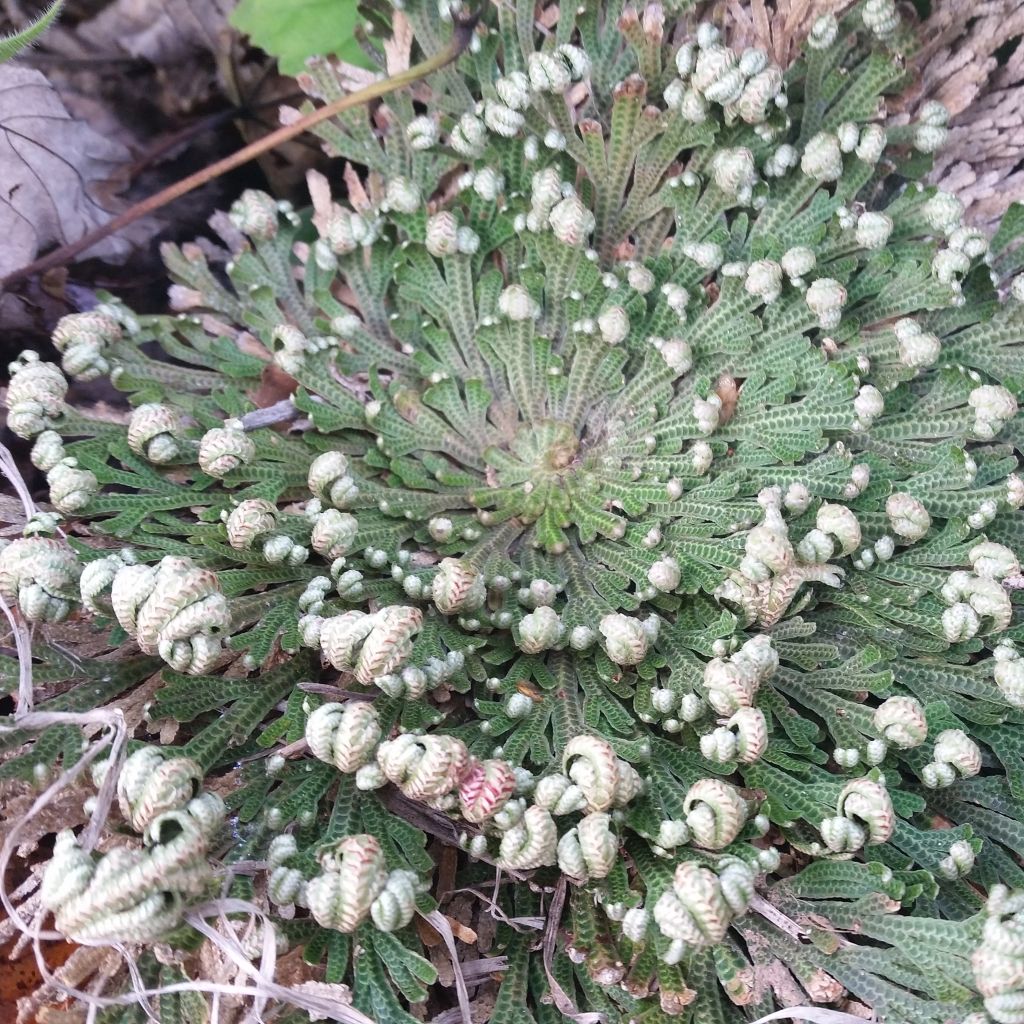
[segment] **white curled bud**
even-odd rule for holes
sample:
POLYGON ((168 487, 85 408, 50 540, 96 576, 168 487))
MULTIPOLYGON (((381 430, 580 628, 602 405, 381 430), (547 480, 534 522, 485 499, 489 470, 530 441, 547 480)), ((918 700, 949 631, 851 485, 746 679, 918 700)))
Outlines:
POLYGON ((589 75, 591 68, 591 62, 587 53, 581 47, 565 43, 558 46, 555 52, 568 69, 573 81, 580 81, 589 75))
POLYGON ((647 267, 637 263, 631 263, 627 268, 627 282, 630 288, 641 294, 646 294, 654 288, 656 281, 654 275, 647 267))
POLYGON ((991 440, 996 437, 1006 424, 1016 416, 1018 409, 1018 403, 1012 392, 1005 387, 992 385, 982 385, 972 390, 968 398, 968 403, 974 411, 975 419, 972 433, 981 440, 991 440))
POLYGON ((279 208, 277 202, 268 194, 262 190, 246 189, 232 205, 229 211, 229 218, 233 226, 239 231, 258 241, 268 240, 276 236, 278 229, 279 208))
POLYGON ((854 513, 846 506, 825 502, 819 508, 816 518, 816 527, 823 533, 835 537, 839 542, 842 554, 848 555, 860 546, 862 534, 860 525, 854 513))
POLYGON ((505 831, 499 846, 498 863, 505 868, 515 870, 530 870, 555 864, 557 860, 558 833, 554 820, 549 812, 535 805, 530 805, 517 822, 505 831))
POLYGON ((538 318, 541 312, 539 304, 535 301, 525 287, 519 284, 512 284, 503 289, 498 298, 498 307, 501 313, 513 321, 519 322, 538 318))
POLYGON ((982 766, 982 755, 980 747, 961 729, 948 729, 936 735, 933 753, 934 762, 952 765, 961 778, 969 778, 979 774, 982 766))
POLYGON ((965 840, 958 840, 951 844, 948 855, 939 862, 938 868, 943 877, 949 880, 953 880, 965 876, 973 869, 976 855, 971 843, 965 840))
POLYGON ((7 366, 11 377, 8 385, 5 403, 8 410, 7 425, 16 436, 26 439, 32 438, 55 426, 64 408, 64 399, 68 389, 68 384, 63 374, 55 365, 41 361, 36 352, 26 351, 7 366))
POLYGON ((875 710, 873 717, 874 727, 886 742, 901 749, 910 749, 921 745, 927 737, 928 727, 923 707, 915 698, 907 696, 895 696, 887 699, 875 710))
POLYGON ((455 217, 450 211, 443 211, 429 217, 426 226, 425 247, 431 255, 439 258, 455 254, 458 250, 457 238, 458 232, 458 225, 455 217))
POLYGON ((806 511, 810 505, 811 499, 810 491, 804 483, 797 481, 788 486, 783 496, 783 505, 791 513, 799 515, 806 511))
POLYGON ((732 911, 723 894, 721 884, 714 872, 694 861, 683 861, 676 867, 672 886, 663 893, 653 908, 654 920, 661 934, 681 944, 683 950, 688 947, 703 948, 716 945, 724 940, 733 916, 732 911))
POLYGON ((839 795, 836 807, 838 816, 851 820, 865 830, 865 845, 878 845, 887 842, 895 832, 896 816, 888 791, 882 783, 866 777, 848 782, 839 795))
POLYGON ((319 646, 332 666, 340 670, 347 669, 352 671, 357 681, 365 685, 395 672, 403 666, 412 651, 412 641, 422 625, 422 611, 417 608, 402 606, 387 606, 374 613, 366 614, 354 610, 323 620, 319 633, 319 646))
POLYGON ((239 420, 226 420, 223 426, 207 431, 200 440, 198 454, 198 462, 204 473, 217 479, 221 479, 229 473, 249 463, 256 457, 256 447, 252 440, 243 430, 239 420))
POLYGON ((690 345, 684 340, 677 338, 664 339, 650 339, 655 345, 668 366, 676 376, 681 376, 689 372, 693 364, 693 357, 690 345))
POLYGON ((976 228, 963 226, 957 228, 949 235, 948 244, 950 248, 962 253, 969 259, 975 259, 985 255, 989 247, 988 240, 985 233, 976 228))
POLYGON ((893 222, 891 217, 884 213, 868 211, 863 213, 858 217, 856 227, 856 240, 858 245, 869 250, 878 250, 885 247, 893 228, 893 222))
POLYGON ((783 143, 770 153, 763 166, 763 171, 766 177, 773 178, 782 178, 800 162, 800 155, 796 148, 788 143, 783 143))
POLYGON ((348 473, 348 462, 343 453, 336 451, 327 451, 316 457, 311 464, 308 472, 307 483, 312 494, 326 505, 343 507, 358 495, 358 489, 353 479, 348 473))
POLYGON ((570 829, 560 840, 557 847, 557 858, 560 869, 567 874, 581 881, 604 878, 610 873, 618 856, 618 840, 610 828, 611 816, 602 812, 593 812, 583 817, 576 828, 570 829))
POLYGON ((965 253, 949 248, 936 251, 932 261, 932 272, 941 283, 953 285, 959 290, 959 277, 967 273, 970 268, 970 259, 965 253))
POLYGON ((925 202, 921 209, 922 214, 930 227, 937 232, 947 235, 961 225, 964 213, 964 207, 961 201, 955 196, 948 192, 938 190, 932 197, 925 202))
POLYGON ((638 664, 644 660, 648 651, 649 639, 641 621, 620 613, 613 613, 603 617, 599 624, 599 631, 604 638, 604 649, 610 660, 621 666, 630 666, 638 664))
POLYGON ((915 128, 913 139, 914 148, 919 152, 929 154, 934 153, 943 146, 949 135, 948 123, 950 115, 948 109, 938 101, 930 100, 923 104, 918 114, 919 120, 915 128))
POLYGON ((854 768, 860 761, 860 751, 856 748, 846 748, 836 747, 833 753, 833 757, 836 762, 841 768, 850 769, 854 768))
POLYGON ((525 123, 523 114, 499 102, 488 100, 484 106, 484 123, 489 130, 504 138, 512 138, 521 130, 525 123))
POLYGON ((898 492, 889 496, 886 501, 885 509, 892 531, 898 536, 912 543, 922 539, 928 532, 931 526, 931 518, 923 503, 911 495, 904 492, 898 492))
POLYGON ((371 919, 378 930, 384 932, 391 932, 406 927, 415 915, 417 894, 424 888, 415 872, 403 869, 396 869, 389 874, 383 889, 370 906, 371 919))
POLYGON ((569 741, 563 753, 563 772, 582 792, 591 811, 607 811, 618 801, 620 782, 633 776, 632 769, 616 757, 614 750, 608 742, 596 736, 580 735, 569 741))
POLYGON ((744 202, 749 198, 751 190, 756 180, 756 173, 753 155, 748 148, 725 148, 717 151, 711 162, 710 169, 716 185, 722 191, 737 198, 740 202, 744 202))
POLYGON ((682 819, 667 819, 661 821, 655 839, 656 845, 666 850, 670 850, 689 842, 691 837, 689 828, 682 819))
POLYGON ((681 320, 685 320, 687 307, 690 297, 689 292, 681 286, 672 282, 667 282, 659 289, 665 297, 666 304, 681 320))
POLYGON ((456 246, 457 252, 466 255, 472 255, 479 250, 480 242, 480 238, 478 234, 466 225, 458 228, 456 235, 456 246))
POLYGON ((378 713, 369 701, 353 701, 347 704, 327 703, 314 710, 306 721, 305 736, 311 752, 318 759, 334 766, 344 773, 354 773, 365 764, 371 761, 382 734, 378 713))
POLYGON ((513 111, 524 111, 530 104, 530 80, 522 71, 513 71, 495 81, 495 89, 502 102, 513 111))
POLYGON ((895 33, 900 24, 900 17, 893 0, 867 0, 862 11, 863 24, 879 39, 886 39, 895 33))
POLYGON ((700 743, 701 753, 712 760, 723 762, 734 760, 744 764, 755 763, 767 751, 768 737, 767 721, 761 709, 749 707, 740 707, 728 720, 725 725, 702 737, 700 743))
POLYGON ((127 441, 130 449, 136 454, 156 464, 166 464, 180 457, 183 451, 182 438, 184 427, 180 414, 170 406, 154 403, 147 403, 137 407, 132 413, 127 427, 127 441))
POLYGON ((852 122, 843 122, 836 129, 836 133, 839 143, 841 151, 845 154, 853 152, 859 139, 859 130, 857 125, 852 122))
POLYGON ((277 524, 277 510, 275 505, 265 499, 246 499, 239 503, 225 518, 225 526, 229 545, 236 550, 249 550, 257 539, 264 537, 272 532, 277 524))
POLYGON ((746 821, 748 811, 746 803, 734 787, 716 778, 701 779, 692 785, 686 795, 683 806, 687 824, 695 844, 706 849, 719 850, 731 844, 738 836, 746 821))
POLYGON ((628 337, 630 326, 629 318, 623 307, 615 305, 608 308, 599 314, 597 322, 603 340, 610 345, 617 345, 628 337))
POLYGON ((455 615, 475 612, 482 607, 486 599, 486 585, 483 575, 467 561, 450 557, 442 559, 433 581, 431 590, 434 604, 441 613, 447 615, 455 615))
POLYGON ((99 484, 95 475, 90 471, 79 467, 77 459, 71 458, 62 458, 47 474, 50 501, 57 510, 66 515, 75 514, 82 511, 99 491, 99 484))
POLYGON ((388 880, 385 857, 376 838, 367 834, 348 836, 321 849, 318 856, 322 872, 306 883, 306 900, 314 920, 322 927, 345 933, 352 933, 369 915, 371 906, 384 889, 388 880))
POLYGON ((812 565, 822 565, 830 560, 835 552, 835 545, 830 536, 822 530, 816 528, 809 531, 801 540, 797 546, 796 553, 801 562, 812 565))
POLYGON ((933 365, 938 359, 941 352, 941 344, 937 336, 923 331, 915 321, 907 317, 896 322, 893 328, 898 344, 900 362, 913 369, 924 368, 933 365))
POLYGON ((452 148, 460 155, 467 158, 479 156, 483 149, 486 142, 486 132, 484 123, 470 112, 461 116, 451 134, 450 141, 452 148))
POLYGON ((588 805, 588 799, 582 788, 563 774, 557 773, 542 778, 536 785, 534 793, 534 803, 556 816, 574 813, 586 809, 588 805))
POLYGON ((464 743, 454 736, 429 734, 421 736, 406 733, 380 744, 377 749, 377 762, 384 775, 410 799, 425 801, 439 801, 453 791, 469 765, 469 753, 464 743))
POLYGON ((621 922, 622 935, 631 942, 639 944, 645 941, 650 926, 651 916, 647 910, 641 907, 635 907, 626 911, 621 922))
POLYGON ((385 195, 385 203, 388 209, 395 212, 406 214, 416 213, 422 205, 423 201, 422 191, 416 183, 407 178, 400 176, 396 176, 388 179, 385 195))
POLYGON ((593 629, 587 626, 577 626, 570 631, 569 640, 570 647, 574 650, 579 651, 588 650, 596 641, 597 634, 593 629))
POLYGON ((683 120, 695 124, 703 124, 709 116, 709 107, 708 102, 702 94, 693 88, 686 88, 681 80, 674 80, 665 91, 665 99, 669 109, 677 109, 683 120))
POLYGON ((175 670, 192 674, 203 674, 217 662, 221 653, 221 637, 231 626, 231 614, 216 573, 196 565, 190 559, 177 556, 165 556, 157 566, 127 564, 116 572, 111 587, 111 606, 120 625, 135 638, 144 653, 158 654, 175 670))
POLYGON ((843 160, 838 138, 834 134, 827 132, 819 132, 809 140, 804 150, 800 165, 803 173, 820 182, 835 181, 843 175, 843 160))
POLYGON ((483 167, 475 172, 473 178, 473 189, 478 196, 486 201, 494 202, 506 186, 504 177, 491 167, 483 167))
POLYGON ((999 644, 994 650, 994 680, 1001 693, 1009 705, 1016 708, 1024 707, 1024 660, 1014 646, 1008 642, 999 644))
POLYGON ((54 345, 62 355, 62 367, 69 376, 82 381, 93 380, 110 372, 110 364, 105 354, 110 346, 121 340, 122 330, 117 321, 105 313, 93 311, 66 315, 57 322, 52 338, 54 345))
POLYGON ((94 614, 109 616, 113 614, 109 591, 117 571, 126 565, 135 564, 136 558, 134 551, 129 548, 89 562, 82 568, 79 583, 82 604, 94 614))
POLYGON ((267 897, 273 905, 283 908, 297 904, 305 905, 306 881, 300 869, 279 865, 270 868, 267 881, 267 897))
POLYGON ((523 617, 519 625, 519 647, 525 654, 536 654, 550 649, 559 643, 564 634, 565 629, 557 612, 551 607, 542 605, 523 617))
POLYGON ((708 271, 716 270, 722 263, 724 259, 724 253, 721 246, 716 243, 708 242, 686 242, 682 248, 684 255, 695 262, 701 268, 708 271))
POLYGON ((884 412, 884 398, 881 392, 874 386, 869 384, 861 386, 854 400, 854 410, 857 421, 854 429, 867 430, 884 412))
POLYGON ((921 780, 924 786, 930 789, 941 789, 952 785, 957 779, 956 769, 950 764, 943 762, 930 762, 921 767, 921 780))
POLYGON ((838 35, 838 23, 835 15, 830 12, 819 16, 813 23, 807 39, 807 45, 813 50, 823 50, 829 48, 835 41, 838 35))
POLYGON ((458 781, 459 810, 463 818, 471 822, 479 823, 492 819, 510 799, 517 788, 517 774, 508 762, 496 759, 480 760, 472 758, 467 769, 458 781))
POLYGON ((406 126, 405 133, 412 149, 421 151, 431 148, 438 140, 439 134, 437 124, 433 118, 427 115, 422 115, 415 118, 406 126))
POLYGON ((341 512, 330 507, 318 513, 314 521, 310 539, 310 543, 315 552, 332 562, 348 553, 357 536, 359 525, 355 517, 348 513, 341 512))
POLYGON ((781 95, 783 84, 783 74, 781 68, 771 65, 763 68, 749 78, 736 105, 736 109, 742 120, 749 124, 758 125, 766 121, 773 105, 777 104, 780 99, 786 99, 781 95))
POLYGON ((818 278, 810 285, 805 295, 806 304, 817 317, 819 326, 826 331, 838 327, 841 320, 842 308, 846 304, 847 294, 846 289, 837 281, 831 278, 818 278))
POLYGON ((781 258, 781 265, 784 272, 790 279, 795 281, 803 278, 815 269, 816 263, 816 255, 811 248, 804 246, 796 246, 787 250, 781 258))
POLYGON ((692 74, 695 66, 698 47, 692 42, 684 42, 676 52, 674 59, 678 75, 682 78, 685 78, 692 74))
POLYGON ((692 77, 693 86, 710 101, 724 106, 737 101, 742 93, 746 77, 737 65, 736 54, 730 49, 717 43, 703 48, 699 51, 692 77))
POLYGON ((527 66, 530 84, 536 92, 563 93, 571 83, 571 76, 570 71, 564 60, 547 53, 534 52, 529 55, 527 66))
POLYGON ((181 809, 197 795, 203 779, 203 772, 200 766, 190 758, 170 755, 158 747, 142 746, 126 759, 117 778, 117 802, 125 820, 137 833, 143 833, 161 814, 181 809))
POLYGON ((549 215, 549 224, 557 239, 567 245, 575 247, 582 246, 595 225, 594 215, 587 209, 576 195, 570 195, 563 199, 553 207, 549 215))
POLYGON ((877 163, 881 157, 887 143, 887 136, 885 131, 880 125, 870 124, 861 129, 860 138, 855 151, 856 155, 861 161, 873 165, 877 163))
POLYGON ((968 603, 958 602, 953 604, 944 611, 942 617, 943 636, 951 643, 957 643, 974 637, 980 629, 980 620, 978 615, 968 603))
POLYGON ((756 260, 747 268, 745 285, 746 291, 750 294, 758 297, 767 303, 772 303, 780 296, 782 285, 782 268, 780 264, 772 260, 756 260))
POLYGON ((713 433, 718 426, 722 403, 720 396, 712 391, 705 400, 696 395, 693 400, 692 410, 698 430, 705 435, 713 433))
POLYGON ((661 592, 668 593, 675 590, 679 585, 681 580, 681 571, 678 563, 673 557, 666 557, 653 563, 647 574, 647 578, 651 585, 661 592))
POLYGON ((35 468, 47 473, 65 457, 65 447, 59 434, 54 430, 44 430, 36 439, 36 443, 32 445, 32 451, 29 456, 29 460, 35 468))

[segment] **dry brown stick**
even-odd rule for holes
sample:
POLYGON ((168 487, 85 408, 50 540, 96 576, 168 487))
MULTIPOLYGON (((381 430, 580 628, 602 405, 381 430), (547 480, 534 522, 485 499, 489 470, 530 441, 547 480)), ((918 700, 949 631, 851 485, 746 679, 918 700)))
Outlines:
POLYGON ((0 279, 0 291, 8 289, 14 284, 34 275, 64 264, 110 235, 201 186, 265 153, 320 123, 344 111, 375 100, 423 78, 456 60, 469 43, 477 20, 477 15, 456 23, 451 43, 441 52, 398 74, 373 83, 362 90, 346 95, 291 124, 283 126, 275 131, 130 207, 105 224, 88 233, 76 241, 63 246, 0 279))

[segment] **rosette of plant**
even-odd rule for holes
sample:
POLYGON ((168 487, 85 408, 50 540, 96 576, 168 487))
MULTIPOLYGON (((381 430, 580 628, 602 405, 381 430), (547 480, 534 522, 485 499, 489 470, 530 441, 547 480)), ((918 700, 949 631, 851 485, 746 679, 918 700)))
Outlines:
MULTIPOLYGON (((281 941, 351 986, 354 1007, 382 1022, 411 1021, 437 977, 413 918, 437 909, 436 858, 447 843, 459 888, 496 893, 478 912, 498 919, 492 954, 504 958, 491 1021, 751 1021, 784 1006, 830 1007, 903 1024, 1024 1019, 1012 894, 984 912, 989 887, 1024 888, 1020 570, 1019 392, 1024 381, 1024 214, 1014 206, 992 240, 966 225, 956 197, 920 185, 944 126, 931 106, 911 125, 886 130, 883 97, 907 86, 901 53, 914 42, 889 0, 871 0, 817 22, 801 57, 787 69, 672 5, 595 1, 544 10, 522 0, 486 8, 460 60, 409 91, 318 126, 327 152, 350 163, 342 184, 311 173, 309 216, 251 190, 232 206, 223 264, 196 246, 166 247, 174 315, 136 317, 115 301, 58 327, 67 373, 107 373, 134 410, 129 423, 100 421, 66 405, 59 370, 28 358, 13 369, 11 421, 36 442, 75 528, 67 541, 26 537, 0 551, 0 593, 38 623, 77 615, 115 651, 116 683, 92 663, 40 652, 41 671, 72 678, 58 702, 104 705, 160 668, 148 713, 192 772, 224 793, 234 839, 223 858, 269 865, 230 891, 264 901, 281 941), (256 397, 271 376, 286 399, 262 410, 256 397), (69 608, 69 577, 80 577, 83 609, 69 608)), ((384 72, 445 46, 461 4, 415 0, 385 10, 394 35, 375 52, 384 72)), ((76 758, 64 726, 6 762, 7 775, 76 758)), ((314 59, 299 80, 315 105, 343 94, 338 69, 314 59)))

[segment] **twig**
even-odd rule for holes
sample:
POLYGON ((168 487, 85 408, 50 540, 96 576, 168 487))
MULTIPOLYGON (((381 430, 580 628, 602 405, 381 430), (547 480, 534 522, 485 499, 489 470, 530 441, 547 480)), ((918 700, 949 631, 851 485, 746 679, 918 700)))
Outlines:
POLYGON ((475 14, 465 20, 455 22, 451 43, 441 52, 398 74, 373 83, 366 88, 342 97, 291 124, 286 125, 129 208, 107 223, 88 233, 76 241, 63 246, 0 279, 0 290, 7 290, 14 284, 34 275, 64 264, 112 234, 226 173, 258 157, 320 123, 342 112, 380 98, 427 76, 456 60, 470 42, 479 14, 475 14))
POLYGON ((749 904, 750 909, 777 927, 785 933, 798 940, 807 934, 807 930, 803 928, 784 914, 761 896, 755 894, 749 904))

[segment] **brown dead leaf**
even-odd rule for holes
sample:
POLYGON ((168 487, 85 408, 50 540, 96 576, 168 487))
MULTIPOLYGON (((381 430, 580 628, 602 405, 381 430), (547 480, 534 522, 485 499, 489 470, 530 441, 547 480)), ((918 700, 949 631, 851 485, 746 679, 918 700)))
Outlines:
MULTIPOLYGON (((34 259, 42 249, 75 240, 111 218, 111 212, 95 198, 131 159, 128 149, 96 132, 92 127, 71 117, 55 90, 40 72, 20 66, 7 64, 0 66, 0 226, 0 275, 9 273, 34 259)), ((106 238, 87 253, 90 257, 125 258, 132 244, 122 236, 106 238)))
POLYGON ((189 58, 197 52, 216 52, 223 47, 223 38, 228 33, 227 16, 235 5, 234 0, 114 0, 91 19, 75 27, 75 35, 88 46, 108 53, 115 49, 136 57, 142 57, 156 64, 173 64, 189 58))

